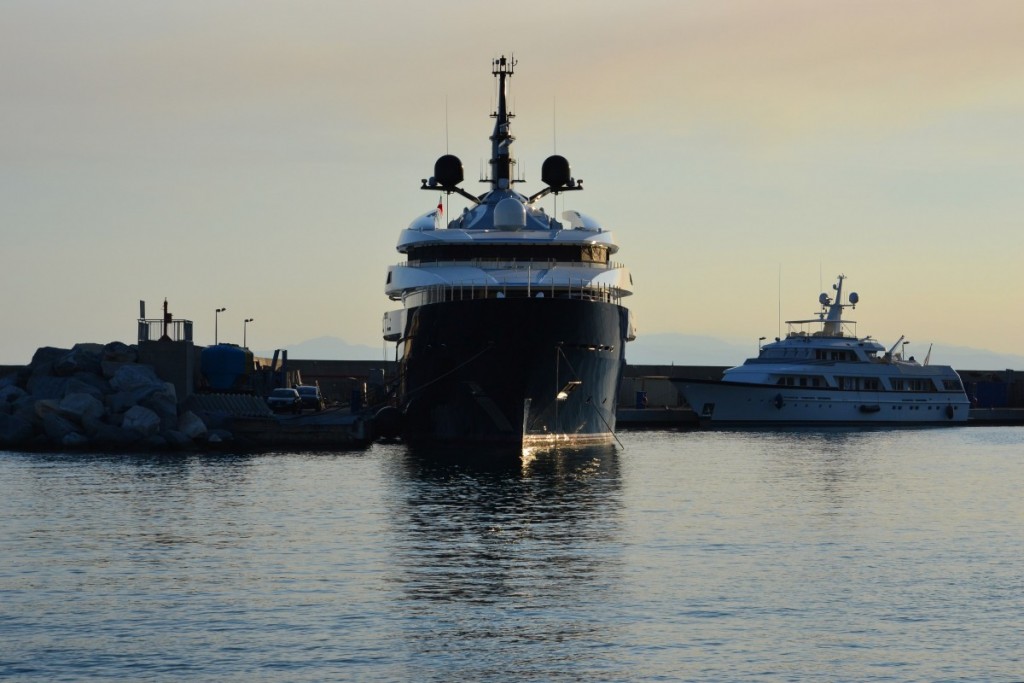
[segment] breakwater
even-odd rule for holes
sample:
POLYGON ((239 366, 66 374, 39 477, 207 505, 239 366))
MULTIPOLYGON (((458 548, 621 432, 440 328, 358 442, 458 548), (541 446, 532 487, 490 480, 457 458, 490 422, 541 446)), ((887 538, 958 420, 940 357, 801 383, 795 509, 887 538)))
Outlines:
POLYGON ((182 407, 181 397, 174 383, 160 377, 153 364, 141 362, 138 348, 117 341, 106 344, 77 344, 70 349, 44 347, 37 350, 28 365, 11 369, 0 378, 0 446, 20 448, 100 448, 108 450, 133 449, 178 449, 217 443, 231 435, 221 430, 210 429, 198 415, 182 407))
MULTIPOLYGON (((308 445, 363 446, 374 438, 372 415, 386 400, 386 383, 398 372, 395 361, 356 361, 255 359, 246 390, 226 395, 209 392, 199 361, 203 348, 189 342, 164 340, 128 345, 117 341, 104 344, 80 343, 71 348, 41 347, 24 366, 0 366, 0 447, 22 449, 176 450, 230 446, 253 449, 301 443, 306 434, 316 436, 308 445), (318 384, 334 407, 322 414, 279 417, 272 414, 262 399, 274 382, 318 384)), ((669 381, 670 377, 720 378, 724 367, 681 365, 627 365, 618 393, 619 427, 674 427, 694 425, 692 412, 669 381)), ((1017 371, 958 371, 974 404, 970 420, 976 423, 1024 423, 1024 373, 1017 371)))

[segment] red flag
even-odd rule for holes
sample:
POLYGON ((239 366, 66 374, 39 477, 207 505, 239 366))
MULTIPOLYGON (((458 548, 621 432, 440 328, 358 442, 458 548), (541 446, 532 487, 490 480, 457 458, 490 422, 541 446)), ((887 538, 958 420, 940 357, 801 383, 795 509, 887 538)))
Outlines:
POLYGON ((443 198, 439 198, 439 202, 437 206, 438 215, 443 216, 444 211, 443 210, 443 198))

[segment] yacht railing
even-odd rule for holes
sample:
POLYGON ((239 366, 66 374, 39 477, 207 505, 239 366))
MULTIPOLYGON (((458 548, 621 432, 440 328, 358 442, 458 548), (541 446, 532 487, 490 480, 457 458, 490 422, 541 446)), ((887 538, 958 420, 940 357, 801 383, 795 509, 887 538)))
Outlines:
POLYGON ((443 302, 495 298, 519 298, 532 297, 539 298, 550 297, 564 299, 573 299, 620 304, 623 297, 619 288, 604 284, 590 284, 588 280, 579 279, 576 285, 571 278, 567 283, 555 285, 539 286, 530 282, 519 284, 496 283, 484 281, 475 282, 471 281, 453 285, 431 285, 403 293, 401 297, 404 306, 416 306, 443 302))
POLYGON ((559 261, 548 259, 513 260, 509 261, 474 258, 470 259, 443 261, 426 261, 402 262, 395 265, 395 267, 409 267, 414 268, 427 267, 476 267, 505 270, 548 269, 559 267, 588 268, 607 270, 619 269, 626 267, 623 263, 611 261, 606 263, 600 262, 572 261, 559 261))
MULTIPOLYGON (((787 327, 787 339, 793 339, 819 337, 825 336, 826 325, 835 324, 825 320, 814 319, 808 320, 786 321, 787 327)), ((839 328, 836 334, 827 335, 831 337, 846 337, 857 339, 856 321, 839 321, 839 328)))

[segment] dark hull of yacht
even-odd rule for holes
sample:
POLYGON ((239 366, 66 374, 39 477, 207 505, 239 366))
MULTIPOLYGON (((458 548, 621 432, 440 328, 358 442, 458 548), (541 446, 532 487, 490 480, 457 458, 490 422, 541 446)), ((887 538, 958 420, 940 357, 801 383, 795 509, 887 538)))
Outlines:
POLYGON ((524 297, 441 302, 413 308, 407 312, 399 394, 405 440, 416 445, 477 445, 517 447, 598 444, 614 439, 616 395, 624 364, 624 349, 628 328, 628 310, 616 304, 578 299, 524 297))

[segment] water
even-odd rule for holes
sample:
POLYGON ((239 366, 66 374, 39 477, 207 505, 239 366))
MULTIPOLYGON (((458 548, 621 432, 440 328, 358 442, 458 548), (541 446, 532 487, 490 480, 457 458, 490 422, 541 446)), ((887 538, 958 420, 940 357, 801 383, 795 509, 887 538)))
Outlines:
POLYGON ((424 681, 1024 681, 1024 585, 1020 561, 1024 554, 1024 428, 977 428, 943 430, 622 433, 626 450, 598 449, 481 465, 409 454, 401 445, 376 445, 367 451, 329 454, 138 456, 44 455, 0 452, 0 677, 11 680, 424 681))

